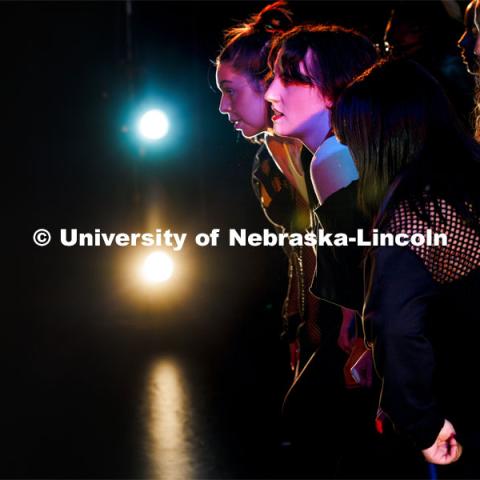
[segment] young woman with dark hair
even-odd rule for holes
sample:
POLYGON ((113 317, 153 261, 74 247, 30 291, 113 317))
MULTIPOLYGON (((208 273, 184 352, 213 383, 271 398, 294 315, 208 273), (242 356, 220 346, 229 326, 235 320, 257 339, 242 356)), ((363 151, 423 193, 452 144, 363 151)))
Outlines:
MULTIPOLYGON (((358 174, 348 149, 337 141, 331 129, 331 109, 343 88, 376 61, 376 51, 371 42, 360 33, 338 26, 314 25, 303 25, 295 28, 275 39, 270 53, 269 62, 273 77, 265 98, 273 105, 273 128, 276 134, 300 140, 314 156, 309 170, 316 195, 315 217, 317 230, 322 229, 328 233, 344 233, 353 237, 368 221, 356 207, 356 189, 358 174)), ((363 274, 360 267, 362 255, 361 247, 352 246, 340 248, 324 247, 317 249, 317 267, 311 290, 317 297, 342 307, 343 320, 340 332, 340 345, 347 351, 353 348, 349 338, 355 311, 359 311, 363 302, 363 274)), ((355 362, 358 354, 362 354, 360 341, 360 349, 356 348, 350 358, 355 362)), ((355 384, 349 374, 349 367, 346 371, 347 378, 355 384)), ((340 325, 331 324, 329 328, 340 328, 340 325)))
MULTIPOLYGON (((217 85, 221 92, 220 112, 227 115, 236 130, 240 131, 245 138, 261 145, 256 154, 252 172, 252 184, 267 218, 278 232, 305 232, 310 225, 310 202, 314 195, 308 176, 303 173, 305 167, 301 144, 274 136, 272 130, 271 111, 268 104, 264 99, 268 69, 268 56, 273 38, 292 27, 292 14, 286 7, 286 2, 280 1, 267 6, 259 13, 252 16, 245 23, 227 30, 225 34, 225 44, 217 58, 217 85)), ((296 376, 318 344, 320 333, 317 325, 318 301, 308 290, 315 266, 313 249, 308 247, 285 247, 289 260, 289 286, 283 309, 284 322, 284 337, 289 341, 291 356, 291 366, 296 376)))
POLYGON ((286 9, 286 2, 279 1, 264 8, 260 13, 253 15, 244 23, 226 30, 224 37, 225 44, 221 49, 216 60, 217 74, 217 85, 222 94, 220 105, 220 113, 227 114, 235 129, 240 131, 246 139, 250 139, 264 133, 271 124, 269 111, 263 97, 265 88, 265 77, 268 71, 267 59, 273 37, 287 30, 292 27, 292 13, 286 9))
MULTIPOLYGON (((272 104, 274 132, 278 135, 300 140, 313 155, 310 172, 317 199, 316 213, 322 227, 328 232, 354 232, 366 221, 358 214, 354 200, 358 173, 347 148, 338 142, 332 132, 330 119, 331 109, 343 88, 376 61, 376 52, 372 43, 364 36, 354 31, 338 26, 299 26, 276 38, 270 53, 270 63, 273 79, 264 97, 272 104)), ((322 249, 317 252, 317 274, 312 290, 317 296, 353 310, 360 308, 363 298, 361 271, 357 264, 359 253, 356 249, 343 248, 335 250, 322 249)))
MULTIPOLYGON (((265 77, 268 71, 267 58, 273 37, 292 27, 292 17, 284 2, 277 2, 266 7, 259 13, 252 16, 244 23, 227 30, 225 34, 225 43, 216 60, 217 72, 217 85, 222 95, 219 109, 221 113, 226 115, 235 128, 247 139, 261 144, 255 157, 252 172, 252 185, 267 218, 278 231, 290 230, 298 201, 308 210, 308 196, 306 184, 291 174, 288 163, 289 157, 299 163, 301 148, 293 143, 283 142, 284 150, 277 152, 277 158, 273 159, 266 145, 268 130, 271 126, 270 111, 264 99, 265 77), (284 167, 282 172, 276 162, 282 163, 284 167)), ((296 328, 300 322, 301 306, 305 302, 304 291, 300 288, 301 268, 299 252, 293 250, 288 250, 290 278, 288 292, 284 307, 285 313, 285 332, 291 346, 292 370, 297 368, 296 328)), ((272 145, 278 141, 273 138, 269 138, 272 145)))
POLYGON ((407 235, 434 233, 446 234, 447 246, 433 246, 411 242, 406 246, 377 246, 370 250, 367 259, 368 288, 364 306, 364 325, 366 337, 373 350, 376 370, 383 383, 379 413, 384 419, 389 418, 397 431, 410 440, 429 462, 439 464, 459 463, 448 467, 447 475, 469 478, 479 478, 480 438, 480 417, 475 383, 478 371, 476 351, 480 332, 477 301, 480 289, 480 147, 464 129, 437 81, 418 64, 408 61, 381 62, 356 80, 343 93, 335 106, 332 119, 336 135, 351 151, 360 175, 358 194, 359 205, 369 215, 376 215, 374 226, 382 232, 407 235))
POLYGON ((438 80, 466 127, 470 126, 473 107, 473 84, 471 76, 467 74, 458 53, 456 43, 460 29, 461 11, 457 2, 433 0, 424 3, 399 0, 392 3, 392 10, 384 31, 385 54, 392 59, 409 59, 415 61, 421 65, 438 80))
MULTIPOLYGON (((273 130, 277 135, 300 140, 313 155, 310 167, 311 180, 315 188, 316 198, 314 209, 316 218, 315 230, 323 229, 327 234, 345 233, 350 237, 356 236, 357 230, 368 223, 356 206, 356 186, 358 174, 348 149, 337 141, 333 134, 330 121, 331 109, 341 92, 352 80, 375 62, 377 56, 373 44, 364 36, 355 31, 333 25, 303 25, 275 38, 269 60, 273 76, 265 97, 271 104, 273 112, 273 130)), ((363 273, 361 267, 362 250, 355 246, 337 248, 323 245, 316 250, 317 262, 316 273, 311 290, 325 304, 333 304, 342 314, 342 321, 324 323, 319 319, 323 340, 318 351, 317 360, 333 376, 335 372, 350 387, 366 386, 369 379, 351 375, 350 367, 359 360, 358 366, 369 363, 359 331, 361 327, 354 311, 360 311, 363 300, 363 273), (351 355, 348 362, 345 354, 341 359, 337 353, 339 345, 351 355)), ((353 389, 347 392, 343 384, 341 395, 332 396, 331 411, 339 411, 336 428, 330 428, 332 445, 336 444, 343 460, 337 473, 344 476, 371 475, 379 474, 371 463, 374 456, 375 443, 373 421, 375 407, 370 389, 353 389)), ((301 401, 292 392, 286 404, 294 406, 301 401)), ((309 379, 313 400, 316 391, 314 379, 309 379)), ((335 421, 332 414, 330 422, 335 421)))
MULTIPOLYGON (((252 174, 253 187, 267 218, 278 232, 305 233, 311 222, 311 203, 315 195, 308 174, 308 158, 302 158, 302 145, 298 142, 273 135, 270 107, 264 98, 266 87, 266 77, 269 71, 267 61, 272 41, 275 36, 291 26, 291 17, 282 1, 268 6, 258 14, 253 16, 245 23, 226 32, 225 44, 217 58, 217 84, 222 94, 220 110, 244 137, 261 144, 255 157, 252 174)), ((289 261, 289 284, 283 310, 284 322, 283 338, 289 342, 294 383, 307 365, 317 383, 325 387, 324 397, 337 404, 342 380, 340 368, 338 376, 325 371, 325 367, 316 365, 315 360, 309 361, 317 350, 323 334, 318 327, 319 320, 341 324, 341 311, 331 304, 320 305, 319 300, 309 292, 309 288, 315 269, 315 253, 311 247, 287 247, 286 251, 289 261), (333 382, 336 389, 331 388, 333 382)), ((302 399, 295 407, 303 412, 308 411, 308 419, 298 422, 291 410, 285 411, 285 425, 293 442, 293 450, 300 461, 299 470, 315 476, 322 475, 330 476, 334 474, 336 458, 329 436, 318 438, 318 429, 311 425, 323 425, 323 432, 328 431, 324 419, 332 415, 322 398, 308 388, 299 389, 299 384, 295 382, 296 397, 302 399), (314 456, 306 452, 305 445, 316 449, 314 456), (322 462, 318 461, 317 452, 323 449, 322 462), (314 402, 306 400, 314 397, 318 400, 314 402), (315 435, 316 443, 312 442, 311 435, 315 435)), ((335 355, 342 361, 344 354, 338 347, 335 355)))

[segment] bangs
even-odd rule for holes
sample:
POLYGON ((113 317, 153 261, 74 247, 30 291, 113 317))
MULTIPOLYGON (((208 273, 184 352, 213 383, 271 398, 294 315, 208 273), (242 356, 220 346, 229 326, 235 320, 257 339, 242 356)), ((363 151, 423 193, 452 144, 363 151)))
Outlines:
POLYGON ((305 55, 299 55, 296 51, 292 51, 287 48, 282 48, 279 52, 278 59, 275 66, 275 71, 285 83, 294 83, 296 82, 311 85, 315 84, 314 83, 308 70, 307 62, 305 60, 305 55), (300 66, 302 62, 308 74, 303 74, 300 70, 300 66))
POLYGON ((296 27, 279 38, 274 40, 268 59, 268 64, 270 69, 270 73, 267 78, 270 82, 276 74, 279 76, 284 83, 299 83, 311 85, 315 83, 313 79, 314 77, 309 70, 305 59, 307 51, 307 46, 297 37, 293 35, 301 31, 299 27, 296 27), (303 63, 308 74, 303 74, 300 70, 300 65, 303 63))

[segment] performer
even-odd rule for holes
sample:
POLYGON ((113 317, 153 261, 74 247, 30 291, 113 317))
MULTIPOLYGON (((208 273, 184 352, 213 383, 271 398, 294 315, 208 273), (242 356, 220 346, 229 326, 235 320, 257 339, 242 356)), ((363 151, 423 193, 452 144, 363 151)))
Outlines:
MULTIPOLYGON (((365 220, 358 215, 354 202, 346 202, 356 187, 358 173, 347 148, 339 143, 333 135, 330 122, 330 111, 342 89, 354 78, 375 62, 376 54, 373 46, 367 38, 353 31, 336 26, 300 26, 277 38, 270 54, 270 62, 274 76, 265 97, 271 104, 275 115, 273 127, 276 134, 300 140, 314 155, 311 164, 311 176, 315 189, 321 226, 328 231, 348 232, 361 227, 365 220), (342 202, 336 201, 342 196, 342 202)), ((342 252, 332 252, 329 258, 324 251, 318 253, 317 277, 313 286, 313 292, 321 298, 351 309, 359 309, 363 298, 363 290, 358 265, 354 262, 347 261, 329 265, 321 264, 327 258, 332 261, 342 252)))
POLYGON ((472 75, 478 75, 479 66, 478 63, 478 56, 480 53, 480 45, 477 51, 478 34, 478 30, 475 24, 475 17, 478 4, 477 0, 472 0, 468 5, 465 11, 464 22, 465 28, 464 32, 458 41, 458 46, 461 51, 461 56, 464 64, 466 65, 468 73, 472 75))
POLYGON ((463 60, 467 67, 468 72, 474 75, 475 87, 475 92, 474 97, 475 105, 473 111, 473 120, 475 137, 479 142, 480 138, 480 71, 479 60, 480 50, 479 29, 480 25, 479 10, 479 4, 478 0, 472 0, 465 11, 465 31, 457 44, 461 48, 463 60))
MULTIPOLYGON (((228 30, 225 35, 225 44, 217 58, 217 85, 221 92, 220 112, 227 115, 234 128, 250 141, 260 143, 252 168, 252 185, 268 220, 278 232, 305 232, 310 225, 310 200, 312 189, 302 163, 302 145, 298 142, 285 140, 271 135, 271 112, 264 99, 265 77, 268 72, 267 60, 270 45, 273 37, 292 26, 292 17, 284 2, 277 2, 266 7, 258 14, 251 17, 246 23, 228 30)), ((318 301, 308 290, 315 266, 313 249, 308 247, 285 247, 289 262, 288 272, 289 278, 288 290, 283 309, 284 321, 284 336, 288 341, 291 354, 291 367, 296 376, 320 342, 320 332, 317 325, 318 301)))
POLYGON ((351 150, 360 174, 358 191, 360 205, 369 215, 376 214, 375 227, 388 233, 425 234, 428 228, 435 233, 446 233, 448 246, 409 245, 373 248, 369 253, 367 265, 368 290, 364 308, 364 322, 367 339, 373 350, 376 369, 383 383, 379 414, 386 425, 390 419, 396 430, 432 463, 447 464, 459 461, 445 474, 460 478, 479 478, 480 422, 476 389, 477 363, 476 349, 480 332, 477 299, 480 292, 480 198, 478 191, 480 176, 480 147, 464 129, 437 81, 418 64, 408 61, 381 62, 356 80, 341 96, 334 110, 333 122, 336 135, 351 150))
POLYGON ((417 62, 439 81, 467 129, 471 124, 471 114, 473 107, 473 97, 474 85, 471 77, 466 73, 456 48, 456 41, 460 32, 461 11, 456 3, 436 0, 432 0, 424 4, 418 2, 402 1, 394 2, 390 17, 387 23, 384 34, 384 42, 389 58, 407 58, 417 62))
MULTIPOLYGON (((356 188, 358 173, 347 148, 339 143, 333 135, 330 123, 330 111, 342 89, 376 61, 376 52, 371 42, 357 32, 337 26, 299 26, 274 39, 269 61, 274 76, 264 98, 272 104, 274 132, 279 135, 300 140, 314 156, 309 170, 316 195, 316 228, 322 228, 329 233, 344 233, 355 237, 358 229, 368 225, 368 221, 356 206, 356 188)), ((317 249, 317 270, 311 291, 323 301, 337 305, 343 311, 342 338, 348 337, 349 328, 359 327, 359 322, 352 321, 356 310, 360 311, 363 300, 363 287, 361 263, 363 252, 359 246, 345 247, 322 247, 317 249)), ((374 474, 367 460, 373 456, 365 451, 369 442, 374 443, 373 421, 375 408, 370 391, 344 392, 342 399, 342 411, 338 418, 336 435, 344 458, 342 475, 374 474), (353 467, 349 472, 347 466, 353 467)), ((345 362, 335 362, 335 340, 338 336, 341 324, 332 322, 325 323, 319 318, 323 340, 317 355, 318 364, 328 365, 331 372, 337 371, 341 376, 345 362)), ((345 343, 351 351, 351 362, 347 363, 346 378, 350 386, 368 383, 368 377, 354 379, 349 368, 361 358, 368 362, 360 331, 353 345, 345 343)), ((302 401, 292 393, 287 400, 293 406, 302 401)), ((310 380, 310 390, 314 392, 314 382, 310 380)))

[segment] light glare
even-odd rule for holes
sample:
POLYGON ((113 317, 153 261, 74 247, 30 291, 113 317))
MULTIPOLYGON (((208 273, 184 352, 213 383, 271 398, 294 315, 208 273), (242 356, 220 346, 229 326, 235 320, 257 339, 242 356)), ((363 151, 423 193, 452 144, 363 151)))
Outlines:
POLYGON ((148 111, 141 116, 139 123, 139 131, 142 136, 150 140, 157 140, 163 137, 167 134, 169 129, 169 125, 168 120, 166 116, 162 111, 155 109, 148 111))
POLYGON ((142 270, 142 275, 145 281, 149 283, 159 283, 164 282, 171 278, 174 268, 173 262, 170 256, 163 252, 154 252, 145 259, 142 270))

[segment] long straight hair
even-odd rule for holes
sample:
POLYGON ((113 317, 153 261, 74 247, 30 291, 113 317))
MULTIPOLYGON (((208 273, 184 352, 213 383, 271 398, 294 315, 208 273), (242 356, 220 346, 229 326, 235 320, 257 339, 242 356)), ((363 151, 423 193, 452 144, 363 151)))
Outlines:
POLYGON ((374 218, 395 178, 395 191, 388 192, 392 201, 403 199, 420 198, 422 193, 427 192, 430 198, 442 198, 450 202, 466 217, 479 214, 480 160, 480 147, 462 125, 440 85, 428 72, 415 62, 404 60, 380 62, 353 81, 340 97, 332 112, 332 122, 334 130, 340 141, 348 146, 359 170, 358 202, 363 211, 374 218), (471 205, 468 209, 465 205, 466 201, 471 205))

